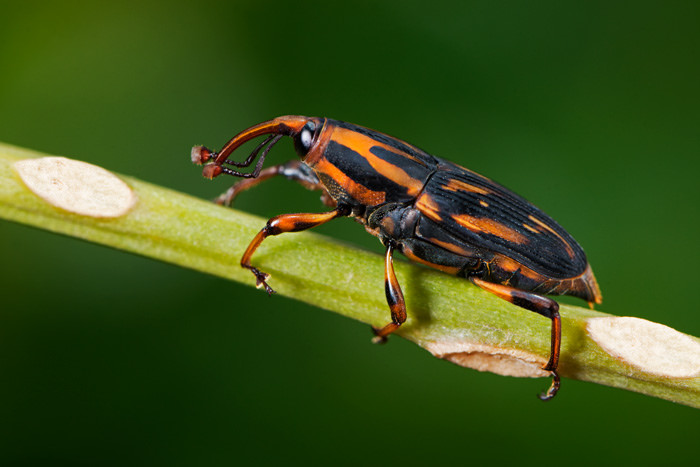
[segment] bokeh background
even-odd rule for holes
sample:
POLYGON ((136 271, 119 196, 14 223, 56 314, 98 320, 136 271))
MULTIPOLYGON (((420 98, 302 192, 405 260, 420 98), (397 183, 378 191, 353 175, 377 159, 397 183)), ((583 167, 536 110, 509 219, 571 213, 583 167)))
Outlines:
MULTIPOLYGON (((0 141, 92 163, 207 199, 226 189, 227 180, 205 181, 188 159, 192 144, 220 147, 235 131, 281 114, 328 116, 379 129, 476 170, 519 192, 556 218, 585 247, 606 298, 600 310, 658 321, 694 335, 700 334, 697 292, 700 123, 700 9, 697 2, 412 2, 404 1, 265 1, 131 2, 0 2, 0 141)), ((253 288, 3 221, 0 231, 0 465, 299 465, 544 464, 683 464, 696 457, 700 422, 697 410, 623 391, 566 379, 558 399, 545 405, 534 397, 548 381, 506 378, 455 367, 396 337, 387 346, 373 346, 366 326, 279 296, 269 299, 253 288)), ((278 179, 240 198, 237 208, 269 216, 287 211, 323 211, 317 195, 278 179)), ((379 252, 379 243, 348 219, 318 230, 379 252)), ((287 142, 272 151, 271 164, 294 157, 287 142)), ((368 272, 382 288, 382 271, 368 272)))

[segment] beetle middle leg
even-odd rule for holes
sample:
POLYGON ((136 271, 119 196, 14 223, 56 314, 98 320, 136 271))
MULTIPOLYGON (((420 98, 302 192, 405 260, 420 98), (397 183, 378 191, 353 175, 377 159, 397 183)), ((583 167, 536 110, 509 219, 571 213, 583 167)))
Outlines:
POLYGON ((393 252, 395 247, 393 242, 389 242, 387 246, 385 260, 385 292, 391 313, 392 322, 381 328, 372 328, 375 335, 373 343, 385 343, 389 335, 399 328, 407 320, 406 305, 402 290, 395 274, 393 263, 393 252))
POLYGON ((557 371, 559 359, 561 342, 561 321, 559 313, 559 306, 557 302, 549 298, 514 288, 509 286, 491 283, 484 280, 476 276, 470 276, 470 281, 479 287, 513 304, 537 313, 551 319, 552 323, 551 332, 551 347, 549 361, 542 369, 550 371, 553 379, 550 387, 546 392, 539 395, 540 399, 545 400, 549 400, 555 396, 560 386, 560 378, 557 371))
POLYGON ((230 206, 239 194, 257 185, 262 182, 279 175, 283 176, 290 180, 295 181, 310 190, 322 190, 325 194, 325 189, 314 172, 305 164, 301 161, 297 160, 293 160, 286 163, 277 165, 261 170, 257 177, 244 179, 236 183, 214 200, 218 205, 230 206))
POLYGON ((338 217, 348 216, 351 211, 349 207, 345 206, 340 206, 329 212, 320 214, 310 213, 285 214, 276 216, 270 219, 262 230, 253 239, 246 250, 241 260, 241 266, 252 271, 256 278, 256 284, 257 288, 264 287, 268 294, 274 293, 274 290, 268 285, 266 281, 270 276, 251 265, 251 260, 252 256, 263 240, 269 236, 276 235, 283 233, 303 231, 323 224, 338 217))

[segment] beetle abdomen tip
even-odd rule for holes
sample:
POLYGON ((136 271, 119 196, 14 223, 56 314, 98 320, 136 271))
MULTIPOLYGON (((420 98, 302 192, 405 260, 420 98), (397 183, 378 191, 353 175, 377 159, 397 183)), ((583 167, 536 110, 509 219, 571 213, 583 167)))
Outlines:
POLYGON ((587 301, 592 310, 594 304, 602 304, 602 294, 596 279, 594 275, 590 264, 587 264, 585 271, 580 275, 570 280, 562 281, 560 288, 566 286, 566 292, 561 294, 575 296, 581 298, 587 301))

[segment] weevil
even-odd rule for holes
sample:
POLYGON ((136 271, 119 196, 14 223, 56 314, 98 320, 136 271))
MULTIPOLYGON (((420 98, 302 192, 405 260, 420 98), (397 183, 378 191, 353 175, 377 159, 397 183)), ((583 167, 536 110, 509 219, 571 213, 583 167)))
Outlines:
POLYGON ((450 274, 466 278, 475 285, 513 304, 551 319, 551 346, 549 360, 543 368, 551 374, 552 382, 548 390, 538 396, 543 400, 552 399, 560 387, 560 378, 557 371, 561 344, 561 322, 558 303, 545 295, 569 295, 586 300, 591 307, 602 302, 601 292, 583 250, 570 234, 549 216, 526 200, 491 180, 468 169, 432 155, 408 143, 374 130, 337 120, 299 116, 283 116, 253 126, 237 134, 217 153, 202 146, 194 146, 191 155, 193 163, 204 165, 203 175, 211 179, 223 173, 243 178, 216 201, 228 206, 239 193, 265 180, 280 175, 322 193, 321 201, 333 210, 323 213, 284 214, 271 218, 250 243, 241 260, 241 266, 254 274, 257 286, 274 293, 267 281, 269 276, 251 264, 252 256, 264 239, 270 236, 310 229, 340 217, 352 216, 385 245, 385 290, 392 322, 373 330, 376 342, 383 342, 407 320, 406 303, 393 267, 393 255, 397 250, 409 259, 450 274), (300 159, 263 169, 264 160, 272 147, 285 136, 291 137, 300 159), (235 150, 248 141, 265 135, 264 139, 242 163, 228 159, 235 150), (252 165, 258 158, 251 172, 238 171, 252 165))

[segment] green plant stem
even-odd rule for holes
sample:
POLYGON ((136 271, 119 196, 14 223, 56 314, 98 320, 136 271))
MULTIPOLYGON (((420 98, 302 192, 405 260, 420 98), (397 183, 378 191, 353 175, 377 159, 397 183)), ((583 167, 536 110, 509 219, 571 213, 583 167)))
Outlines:
MULTIPOLYGON (((98 243, 251 285, 255 281, 250 273, 239 266, 240 256, 266 220, 127 177, 122 177, 138 196, 138 203, 128 214, 116 219, 99 219, 69 213, 49 205, 26 187, 13 168, 13 163, 20 159, 40 157, 46 155, 0 144, 0 217, 9 220, 98 243)), ((539 366, 545 362, 549 353, 549 320, 510 304, 478 289, 462 279, 398 260, 395 269, 409 305, 409 319, 397 334, 433 351, 436 345, 465 341, 485 346, 536 355, 539 366)), ((255 264, 271 275, 270 285, 279 293, 375 326, 387 324, 389 314, 380 277, 384 258, 312 233, 305 232, 271 238, 262 244, 255 256, 255 264)), ((637 370, 607 354, 585 331, 588 318, 608 315, 578 307, 562 305, 563 342, 560 372, 563 376, 631 390, 700 408, 700 377, 677 379, 652 376, 637 370)))

